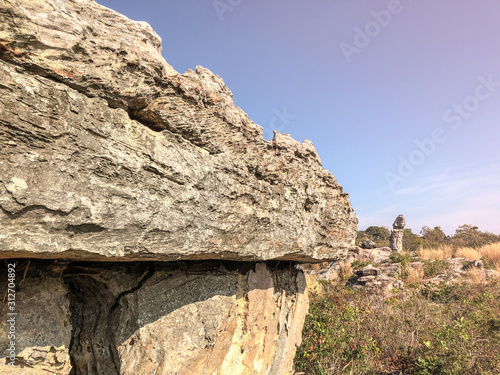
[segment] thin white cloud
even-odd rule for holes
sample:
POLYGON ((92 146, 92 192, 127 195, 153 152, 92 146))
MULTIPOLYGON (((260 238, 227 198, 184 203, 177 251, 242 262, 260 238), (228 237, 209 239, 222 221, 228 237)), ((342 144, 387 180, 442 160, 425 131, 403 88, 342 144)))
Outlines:
POLYGON ((458 226, 464 224, 471 224, 476 225, 482 230, 500 234, 500 174, 495 171, 500 171, 500 166, 495 164, 485 165, 475 165, 471 163, 465 166, 454 166, 416 181, 414 185, 390 194, 381 196, 380 203, 393 201, 399 203, 378 209, 376 203, 370 210, 358 213, 361 228, 371 225, 390 225, 398 213, 402 213, 406 216, 408 226, 417 232, 425 225, 433 227, 440 226, 449 234, 453 234, 458 226))

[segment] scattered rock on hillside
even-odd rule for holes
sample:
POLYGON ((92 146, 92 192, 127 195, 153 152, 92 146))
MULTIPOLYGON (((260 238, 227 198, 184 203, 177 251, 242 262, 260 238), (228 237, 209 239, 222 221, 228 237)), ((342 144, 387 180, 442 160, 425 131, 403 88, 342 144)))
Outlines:
POLYGON ((359 277, 368 276, 376 276, 380 275, 381 272, 380 269, 374 267, 371 264, 367 266, 353 272, 359 277))
POLYGON ((474 261, 467 262, 463 265, 462 270, 464 270, 464 271, 476 268, 483 268, 483 262, 480 260, 472 260, 474 261))
POLYGON ((345 284, 355 289, 361 289, 375 293, 391 294, 394 288, 399 289, 403 288, 406 281, 402 275, 407 274, 410 278, 410 282, 420 281, 434 283, 448 283, 468 281, 475 282, 486 282, 498 278, 500 274, 495 270, 485 269, 482 260, 469 261, 464 258, 454 258, 441 261, 420 261, 416 259, 404 266, 400 263, 391 263, 390 257, 393 252, 390 248, 363 249, 359 247, 354 247, 349 250, 346 260, 326 263, 321 266, 317 265, 314 269, 308 266, 302 265, 301 269, 305 272, 306 278, 311 285, 316 285, 316 280, 331 281, 338 281, 347 276, 346 272, 351 272, 351 276, 345 284), (358 265, 367 262, 372 263, 367 266, 350 271, 352 266, 355 261, 358 265), (425 269, 432 273, 426 276, 425 269), (435 262, 439 262, 435 267, 435 262))

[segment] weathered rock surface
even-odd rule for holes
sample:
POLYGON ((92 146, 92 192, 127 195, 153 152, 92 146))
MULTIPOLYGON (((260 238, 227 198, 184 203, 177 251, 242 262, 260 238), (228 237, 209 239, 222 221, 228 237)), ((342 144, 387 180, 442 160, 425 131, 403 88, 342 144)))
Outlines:
MULTIPOLYGON (((287 374, 291 367, 296 345, 300 345, 302 325, 308 306, 304 275, 284 262, 268 268, 264 263, 226 262, 219 261, 162 263, 144 262, 114 264, 104 263, 56 263, 49 261, 32 260, 17 293, 17 317, 16 334, 17 344, 16 367, 6 365, 5 360, 8 343, 5 305, 0 301, 0 374, 101 374, 105 375, 130 374, 190 375, 195 374, 287 374)), ((5 265, 0 270, 0 289, 5 291, 7 278, 5 265)), ((18 263, 20 275, 28 268, 28 261, 18 263)))
POLYGON ((405 229, 406 221, 404 215, 400 214, 395 220, 393 224, 393 229, 405 229))
POLYGON ((199 259, 264 260, 275 259, 309 261, 334 260, 345 255, 356 235, 357 220, 345 194, 331 173, 324 169, 311 141, 299 143, 287 135, 276 133, 272 141, 264 140, 261 127, 253 123, 233 102, 231 93, 220 77, 201 67, 183 74, 176 73, 161 56, 161 40, 147 24, 133 21, 90 0, 0 0, 0 153, 0 257, 26 257, 89 260, 194 260, 199 259))
POLYGON ((388 247, 377 248, 371 249, 362 249, 358 247, 354 247, 349 250, 348 259, 350 255, 356 259, 362 261, 369 261, 375 264, 381 264, 390 262, 390 257, 393 251, 388 247))
MULTIPOLYGON (((36 266, 30 261, 17 262, 16 275, 15 311, 11 311, 8 307, 8 299, 0 300, 0 374, 69 374, 71 369, 69 350, 72 330, 70 304, 62 276, 63 266, 53 262, 36 266), (11 359, 6 359, 15 353, 15 366, 10 366, 11 359), (14 343, 14 353, 9 351, 11 339, 14 343), (13 330, 7 320, 14 317, 13 330), (27 268, 29 272, 24 279, 22 277, 27 268), (10 313, 18 315, 7 315, 10 313)), ((0 267, 0 288, 3 297, 4 293, 7 289, 7 268, 3 261, 0 267)))

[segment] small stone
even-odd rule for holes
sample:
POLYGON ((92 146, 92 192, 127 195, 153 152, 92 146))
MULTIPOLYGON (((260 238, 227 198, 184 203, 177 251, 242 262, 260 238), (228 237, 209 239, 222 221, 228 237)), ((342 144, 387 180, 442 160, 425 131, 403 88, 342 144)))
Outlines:
POLYGON ((480 260, 475 260, 471 261, 462 267, 462 270, 469 270, 475 268, 482 268, 483 266, 483 262, 480 260))
POLYGON ((404 288, 404 284, 402 280, 395 280, 393 286, 394 288, 398 289, 402 289, 404 288))
POLYGON ((381 273, 380 269, 376 268, 371 265, 369 265, 359 270, 355 271, 356 275, 360 276, 358 277, 369 276, 377 276, 381 274, 381 273))
POLYGON ((500 274, 499 273, 498 271, 489 269, 485 269, 485 276, 487 280, 498 278, 500 274))
POLYGON ((365 239, 364 241, 359 244, 359 248, 360 247, 363 249, 375 249, 376 247, 376 246, 375 242, 369 239, 365 239))
POLYGON ((373 276, 363 276, 358 279, 358 282, 367 282, 372 281, 377 277, 373 276))

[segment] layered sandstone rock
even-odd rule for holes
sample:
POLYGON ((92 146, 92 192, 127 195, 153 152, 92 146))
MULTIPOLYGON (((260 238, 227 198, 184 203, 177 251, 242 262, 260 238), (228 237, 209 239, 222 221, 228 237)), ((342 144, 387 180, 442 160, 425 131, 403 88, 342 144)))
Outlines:
POLYGON ((331 260, 343 255, 355 239, 357 221, 346 195, 331 173, 324 169, 311 141, 299 143, 287 135, 276 133, 272 141, 264 140, 261 127, 253 123, 233 102, 231 93, 220 78, 202 67, 179 75, 161 58, 161 41, 147 24, 132 21, 90 0, 2 1, 0 9, 0 112, 0 158, 1 256, 106 260, 152 259, 157 260, 207 259, 262 260, 274 259, 313 260, 331 260))
MULTIPOLYGON (((343 258, 356 237, 357 219, 341 187, 330 172, 324 169, 311 141, 300 143, 277 131, 272 141, 263 140, 261 127, 253 123, 233 102, 231 93, 220 77, 201 67, 179 74, 161 57, 161 40, 146 23, 135 22, 90 0, 0 0, 0 259, 17 258, 17 284, 16 367, 7 366, 8 332, 6 299, 0 302, 0 372, 10 374, 288 374, 307 310, 307 293, 303 275, 292 262, 333 260, 343 258)), ((7 267, 0 267, 0 291, 7 288, 7 267)))

